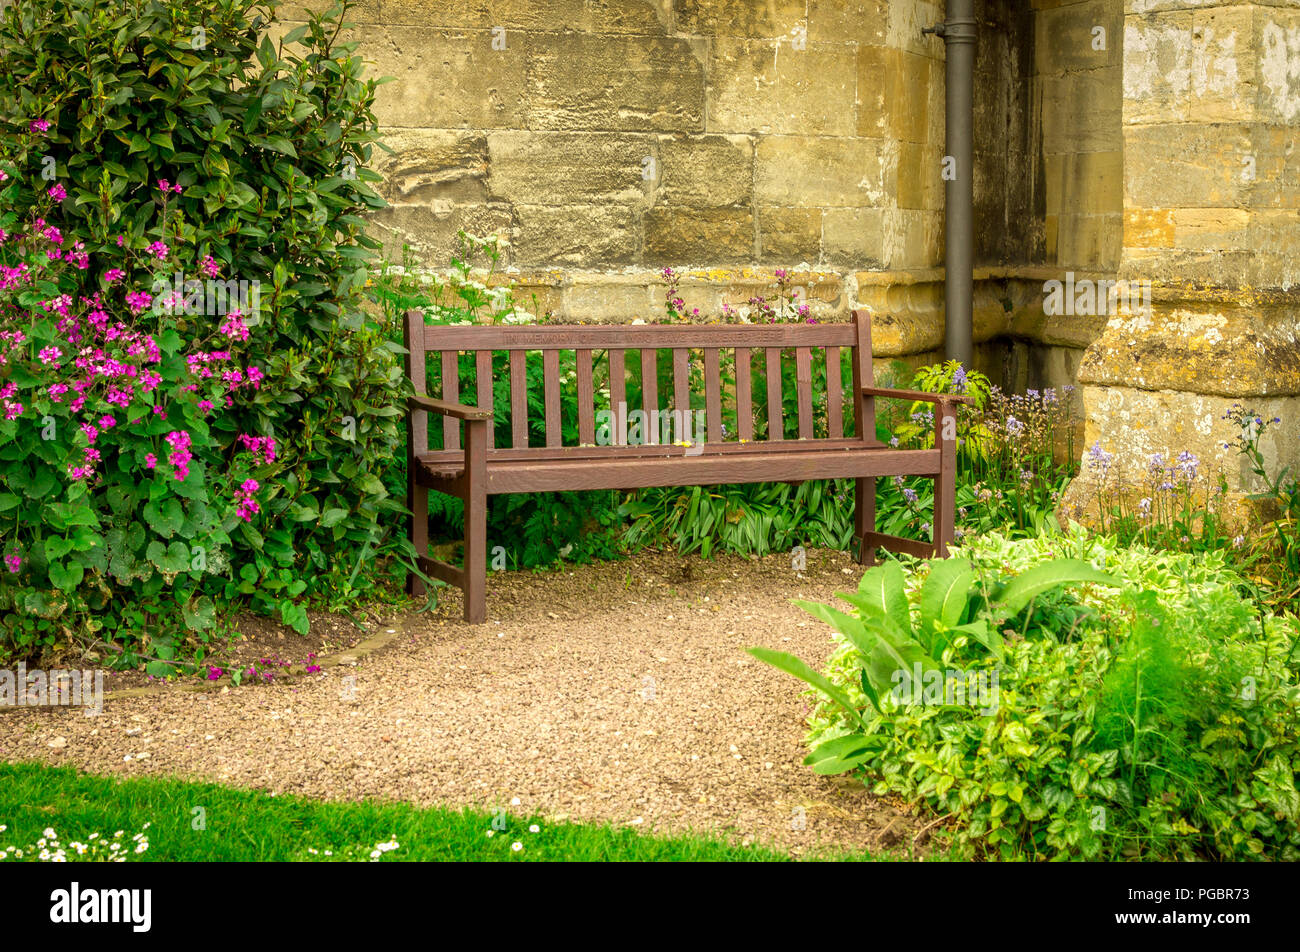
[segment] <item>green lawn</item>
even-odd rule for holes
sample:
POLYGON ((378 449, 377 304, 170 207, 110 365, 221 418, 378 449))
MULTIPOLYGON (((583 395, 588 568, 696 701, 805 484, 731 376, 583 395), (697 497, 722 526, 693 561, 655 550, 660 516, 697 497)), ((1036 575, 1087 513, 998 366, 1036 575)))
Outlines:
MULTIPOLYGON (((788 855, 768 849, 733 846, 713 837, 656 837, 605 825, 558 823, 511 812, 493 824, 493 814, 476 810, 422 809, 401 803, 334 803, 236 790, 217 785, 153 779, 120 780, 35 764, 0 764, 0 850, 8 860, 38 857, 41 847, 31 848, 52 828, 69 859, 90 859, 96 842, 117 840, 130 861, 292 861, 369 860, 378 844, 398 843, 380 853, 382 861, 409 860, 492 861, 497 860, 634 861, 785 861, 788 855), (138 853, 137 834, 143 834, 148 848, 138 853), (77 855, 74 841, 90 847, 85 855, 77 855)), ((865 860, 873 857, 857 853, 826 858, 865 860)))

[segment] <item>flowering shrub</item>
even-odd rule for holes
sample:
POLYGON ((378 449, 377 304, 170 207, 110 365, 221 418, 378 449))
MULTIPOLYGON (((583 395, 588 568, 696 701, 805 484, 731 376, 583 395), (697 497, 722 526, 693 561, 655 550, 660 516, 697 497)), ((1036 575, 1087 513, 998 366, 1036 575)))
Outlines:
POLYGON ((108 642, 130 661, 142 653, 164 674, 183 641, 205 641, 221 610, 242 598, 305 632, 307 612, 297 598, 322 582, 343 598, 368 555, 405 551, 393 532, 402 511, 379 475, 401 441, 395 418, 403 381, 394 351, 359 308, 369 247, 357 211, 381 202, 367 185, 375 80, 361 81, 362 62, 334 40, 343 6, 292 30, 277 47, 265 35, 276 6, 244 0, 201 0, 183 5, 155 0, 33 0, 6 8, 0 23, 0 306, 0 552, 0 656, 108 642))

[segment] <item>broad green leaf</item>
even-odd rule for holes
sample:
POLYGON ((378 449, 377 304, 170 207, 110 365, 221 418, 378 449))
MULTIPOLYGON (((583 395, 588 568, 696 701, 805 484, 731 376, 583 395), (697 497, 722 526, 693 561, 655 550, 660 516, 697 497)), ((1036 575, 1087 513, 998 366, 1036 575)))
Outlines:
POLYGON ((869 569, 864 575, 859 585, 858 594, 885 615, 893 619, 905 631, 911 631, 910 613, 904 585, 905 577, 901 566, 896 562, 891 561, 869 569))
POLYGON ((970 563, 964 559, 937 559, 930 562, 930 573, 923 584, 920 595, 920 605, 921 623, 924 628, 953 628, 958 625, 965 610, 975 575, 970 563))
POLYGON ((1115 578, 1094 568, 1085 561, 1074 559, 1058 559, 1032 568, 1008 582, 998 596, 998 602, 1009 615, 1017 615, 1035 597, 1059 586, 1067 584, 1088 583, 1116 586, 1120 584, 1115 578))

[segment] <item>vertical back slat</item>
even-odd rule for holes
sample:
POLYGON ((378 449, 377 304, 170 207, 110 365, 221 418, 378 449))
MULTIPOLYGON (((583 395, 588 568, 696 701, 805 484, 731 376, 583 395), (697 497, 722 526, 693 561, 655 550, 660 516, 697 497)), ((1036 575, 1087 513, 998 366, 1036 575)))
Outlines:
POLYGON ((642 348, 641 355, 643 409, 647 418, 643 429, 644 443, 655 444, 659 442, 657 375, 657 350, 653 348, 642 348))
POLYGON ((595 407, 592 368, 592 352, 588 349, 578 349, 576 353, 577 404, 579 431, 579 443, 593 446, 595 442, 595 432, 594 419, 595 407))
POLYGON ((684 348, 673 349, 674 404, 674 408, 683 414, 687 414, 690 410, 689 361, 689 351, 684 348))
MULTIPOLYGON (((426 381, 425 328, 422 312, 411 310, 406 313, 405 336, 405 345, 408 351, 406 360, 408 377, 412 382, 415 394, 427 395, 426 381)), ((428 452, 428 411, 412 411, 410 417, 410 428, 408 436, 408 444, 410 455, 428 452)))
POLYGON ((709 443, 722 441, 721 424, 721 409, 720 356, 718 348, 705 348, 704 353, 705 387, 705 398, 708 438, 709 443))
POLYGON ((735 351, 735 367, 738 438, 742 440, 753 440, 753 413, 751 367, 752 353, 749 348, 737 347, 735 351))
POLYGON ((512 445, 516 448, 527 448, 529 439, 528 425, 527 380, 527 369, 526 352, 516 350, 510 352, 510 374, 512 429, 512 445))
POLYGON ((782 389, 780 348, 768 347, 765 352, 768 417, 768 440, 780 440, 784 438, 783 431, 782 389))
POLYGON ((626 432, 623 426, 626 415, 626 384, 625 351, 618 349, 609 349, 609 369, 611 410, 614 421, 612 440, 613 445, 621 445, 625 442, 626 432))
POLYGON ((842 385, 841 376, 841 356, 839 347, 827 347, 825 351, 828 424, 828 436, 833 439, 841 438, 843 434, 842 385))
MULTIPOLYGON (((492 412, 494 408, 494 403, 492 369, 493 352, 489 350, 482 350, 475 353, 477 406, 492 412)), ((486 447, 489 451, 495 447, 494 420, 490 417, 487 423, 486 447)))
MULTIPOLYGON (((442 399, 449 402, 459 403, 459 372, 457 351, 441 351, 442 399)), ((443 416, 444 449, 459 449, 459 422, 454 418, 443 416)))
POLYGON ((807 347, 797 347, 796 352, 796 381, 798 416, 798 434, 800 439, 809 439, 813 438, 812 416, 811 350, 807 347))
POLYGON ((543 376, 545 412, 546 447, 557 447, 562 445, 561 414, 561 401, 559 371, 559 351, 554 349, 543 350, 543 376))

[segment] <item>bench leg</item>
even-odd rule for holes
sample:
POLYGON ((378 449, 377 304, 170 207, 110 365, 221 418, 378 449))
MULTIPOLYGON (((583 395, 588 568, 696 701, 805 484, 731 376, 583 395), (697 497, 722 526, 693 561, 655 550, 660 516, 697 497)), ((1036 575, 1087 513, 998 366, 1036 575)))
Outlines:
POLYGON ((472 625, 486 622, 486 571, 487 567, 486 524, 487 497, 486 492, 486 444, 487 434, 486 421, 467 421, 466 432, 467 487, 464 507, 465 541, 463 566, 464 576, 464 619, 472 625))
POLYGON ((876 477, 864 477, 855 480, 855 523, 854 536, 858 547, 856 556, 859 564, 874 564, 874 547, 867 545, 867 535, 875 531, 876 503, 876 477))
MULTIPOLYGON (((429 553, 428 532, 429 515, 428 504, 428 488, 417 485, 413 472, 414 464, 408 460, 408 484, 407 505, 413 514, 410 518, 408 537, 411 541, 418 557, 427 557, 429 553)), ((409 595, 415 596, 425 594, 427 585, 414 573, 407 573, 406 590, 409 595)))
POLYGON ((936 417, 936 444, 940 449, 940 472, 935 476, 933 541, 936 557, 947 558, 948 546, 955 541, 955 512, 956 440, 956 409, 954 404, 943 402, 938 405, 936 417))

